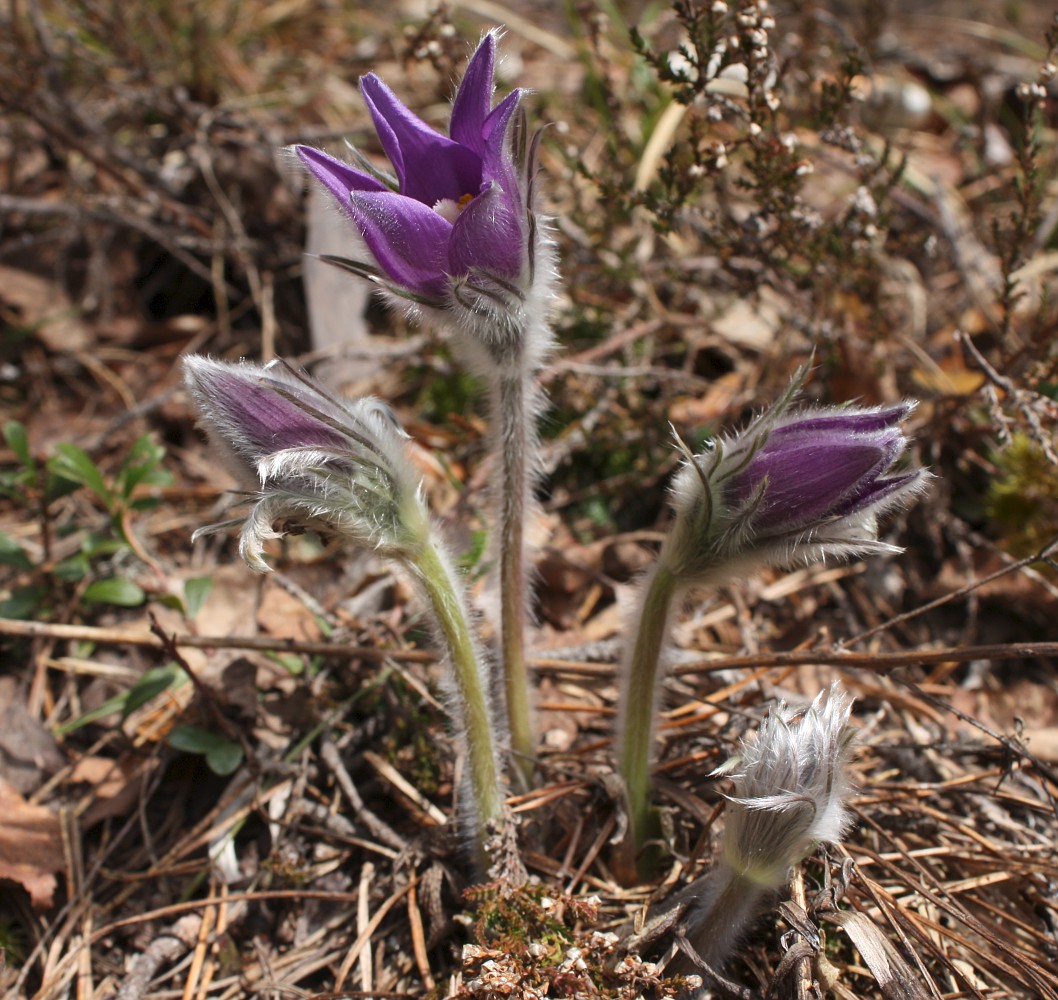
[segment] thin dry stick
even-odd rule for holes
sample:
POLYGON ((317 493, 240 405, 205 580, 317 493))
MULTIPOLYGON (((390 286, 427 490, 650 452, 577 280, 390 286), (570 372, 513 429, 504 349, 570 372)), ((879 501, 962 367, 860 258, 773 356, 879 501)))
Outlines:
MULTIPOLYGON (((837 666, 843 668, 887 672, 897 667, 978 660, 1008 661, 1022 659, 1040 659, 1058 656, 1058 642, 1029 642, 945 648, 906 652, 862 653, 837 650, 784 652, 746 656, 726 656, 675 666, 670 672, 672 676, 712 673, 747 667, 837 666)), ((434 663, 438 659, 432 652, 416 650, 396 650, 261 637, 237 637, 174 635, 171 640, 176 647, 244 649, 336 658, 413 663, 434 663)), ((0 634, 21 637, 51 636, 60 639, 104 645, 126 645, 162 649, 161 642, 143 630, 129 630, 6 619, 0 619, 0 634)), ((597 663, 539 657, 529 661, 539 672, 599 678, 612 678, 617 671, 612 663, 597 663)), ((966 587, 945 597, 890 621, 896 622, 905 620, 965 593, 966 587)), ((978 585, 1039 558, 1031 557, 978 581, 978 585)), ((876 629, 847 640, 846 645, 875 633, 876 629)))
MULTIPOLYGON (((139 1000, 146 992, 150 982, 162 966, 170 964, 194 946, 203 918, 198 913, 191 913, 182 917, 169 929, 158 934, 145 951, 132 960, 129 973, 116 994, 115 1000, 139 1000)), ((93 941, 99 940, 102 935, 100 930, 93 935, 93 941)), ((203 907, 200 901, 195 907, 203 907)))
MULTIPOLYGON (((365 862, 361 869, 359 884, 359 899, 357 905, 357 928, 358 934, 364 934, 370 920, 370 888, 375 872, 375 865, 370 862, 365 862)), ((373 988, 372 949, 368 946, 362 949, 359 959, 360 973, 362 988, 365 992, 370 992, 373 988)))
POLYGON ((183 990, 182 1000, 193 1000, 199 993, 199 985, 202 972, 216 919, 218 908, 209 908, 203 915, 198 931, 190 967, 187 974, 183 990))
POLYGON ((354 814, 375 837, 400 852, 407 848, 407 841, 366 806, 344 764, 336 747, 330 738, 325 737, 320 744, 320 756, 323 762, 334 775, 340 788, 348 800, 354 814))
MULTIPOLYGON (((277 653, 294 653, 312 656, 327 656, 345 659, 361 659, 378 662, 388 660, 423 663, 436 663, 437 657, 434 653, 418 650, 398 650, 317 642, 301 642, 280 638, 266 637, 196 636, 186 635, 173 635, 172 641, 178 647, 214 649, 243 649, 277 653)), ((89 626, 57 624, 0 618, 0 634, 29 638, 45 637, 76 642, 89 642, 111 645, 126 645, 162 649, 162 643, 150 633, 139 629, 103 628, 89 626)))
POLYGON ((386 900, 382 903, 362 932, 361 931, 342 964, 335 986, 336 991, 342 992, 342 987, 350 969, 357 960, 361 952, 392 907, 410 891, 411 887, 418 884, 418 877, 415 877, 409 884, 397 890, 386 900))
POLYGON ((407 903, 409 921, 414 957, 425 989, 432 990, 436 984, 431 972, 429 961, 421 912, 419 908, 416 888, 413 884, 408 892, 407 903))

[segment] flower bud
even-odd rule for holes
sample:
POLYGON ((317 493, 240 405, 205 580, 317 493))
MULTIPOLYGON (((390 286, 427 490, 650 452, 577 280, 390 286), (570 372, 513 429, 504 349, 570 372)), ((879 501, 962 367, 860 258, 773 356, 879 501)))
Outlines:
POLYGON ((764 718, 752 743, 743 743, 740 754, 713 773, 732 776, 735 787, 726 813, 723 846, 724 861, 742 877, 771 890, 783 886, 790 868, 804 858, 819 842, 837 843, 849 824, 845 803, 852 789, 848 768, 852 754, 854 731, 848 724, 853 701, 835 684, 817 697, 803 714, 781 702, 764 718))
POLYGON ((762 564, 781 565, 900 550, 878 539, 878 517, 923 489, 930 475, 921 469, 892 473, 908 443, 899 426, 915 406, 909 402, 883 408, 828 407, 785 413, 792 394, 736 435, 720 439, 696 457, 684 449, 687 460, 674 483, 673 497, 676 519, 662 555, 670 571, 689 585, 751 570, 762 564))
MULTIPOLYGON (((261 572, 269 569, 263 558, 264 541, 282 535, 273 528, 278 521, 320 527, 392 556, 408 555, 422 545, 428 530, 428 516, 415 472, 406 453, 406 436, 387 405, 375 399, 340 401, 309 376, 279 360, 264 366, 247 363, 230 364, 194 355, 184 360, 186 384, 212 437, 230 457, 237 473, 258 479, 258 488, 248 495, 252 506, 242 523, 240 550, 249 567, 261 572)), ((222 530, 240 522, 236 521, 202 528, 195 535, 222 530)))

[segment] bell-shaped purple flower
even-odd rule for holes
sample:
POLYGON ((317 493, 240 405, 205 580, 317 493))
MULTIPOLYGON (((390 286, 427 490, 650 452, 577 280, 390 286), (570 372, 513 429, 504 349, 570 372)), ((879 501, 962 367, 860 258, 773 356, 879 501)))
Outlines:
POLYGON ((531 213, 530 166, 525 155, 514 147, 525 137, 514 124, 524 91, 516 90, 492 108, 496 33, 486 35, 471 58, 453 104, 448 138, 436 131, 411 112, 375 74, 360 79, 361 92, 395 176, 384 175, 359 156, 355 167, 307 146, 294 147, 307 168, 332 193, 357 228, 375 261, 367 264, 328 257, 407 300, 439 308, 458 306, 481 309, 479 299, 506 307, 526 297, 533 281, 535 226, 531 213))
POLYGON ((405 450, 406 436, 386 404, 372 398, 340 401, 307 375, 279 360, 264 366, 247 363, 231 364, 193 355, 184 360, 186 385, 215 444, 230 456, 236 472, 245 480, 257 479, 257 489, 249 493, 251 508, 246 517, 198 530, 197 536, 241 524, 240 552, 249 566, 258 571, 269 570, 263 558, 264 540, 281 536, 273 525, 288 522, 317 526, 395 557, 405 556, 422 545, 428 529, 428 516, 416 473, 405 450))
POLYGON ((779 564, 897 550, 877 538, 877 516, 922 489, 930 476, 924 470, 892 471, 908 443, 899 426, 915 407, 911 402, 883 408, 815 408, 787 414, 790 396, 739 434, 720 440, 704 453, 689 458, 673 486, 677 517, 667 550, 673 572, 692 583, 721 569, 726 573, 764 563, 779 564))
POLYGON ((634 847, 641 847, 650 834, 650 760, 663 657, 676 597, 692 586, 717 585, 766 565, 778 566, 901 550, 878 539, 878 516, 923 490, 930 474, 923 470, 893 471, 908 443, 899 425, 913 410, 912 402, 883 408, 830 407, 787 412, 806 374, 801 372, 782 399, 740 433, 719 439, 696 456, 677 438, 686 460, 673 485, 674 522, 641 589, 635 636, 625 655, 618 721, 620 770, 626 786, 634 847))

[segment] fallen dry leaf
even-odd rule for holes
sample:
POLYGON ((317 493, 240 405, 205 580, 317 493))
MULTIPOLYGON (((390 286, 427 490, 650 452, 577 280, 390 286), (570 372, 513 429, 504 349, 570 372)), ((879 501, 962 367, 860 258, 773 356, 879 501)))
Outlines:
POLYGON ((319 641, 323 634, 315 614, 301 601, 284 589, 271 578, 265 578, 262 589, 261 598, 256 617, 258 626, 270 633, 302 641, 319 641))
POLYGON ((63 853, 59 818, 47 808, 26 802, 19 792, 5 782, 0 781, 0 813, 5 818, 0 827, 0 878, 9 879, 22 885, 29 894, 34 908, 43 910, 51 906, 57 882, 54 873, 63 866, 63 853))
POLYGON ((0 682, 0 780, 5 781, 20 793, 28 794, 40 787, 46 776, 55 772, 65 762, 52 734, 37 720, 32 717, 26 707, 18 681, 15 677, 1 677, 0 682))
POLYGON ((32 328, 35 336, 51 351, 75 352, 88 348, 91 339, 87 328, 77 315, 76 308, 59 285, 31 273, 10 267, 0 266, 0 302, 17 312, 19 321, 25 326, 32 328))
POLYGON ((106 818, 129 816, 144 786, 144 777, 158 766, 157 757, 146 758, 139 754, 127 753, 115 760, 98 756, 84 756, 78 759, 67 779, 67 784, 85 784, 91 786, 85 794, 79 814, 82 829, 88 829, 106 818))

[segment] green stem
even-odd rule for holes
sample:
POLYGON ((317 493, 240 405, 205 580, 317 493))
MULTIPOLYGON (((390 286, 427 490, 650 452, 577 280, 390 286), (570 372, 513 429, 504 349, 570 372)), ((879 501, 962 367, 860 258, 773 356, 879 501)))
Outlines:
POLYGON ((479 842, 483 837, 489 824, 498 822, 504 817, 504 799, 497 766, 496 743, 484 672, 479 659, 477 646, 470 631, 461 586, 448 560, 432 541, 427 541, 410 561, 410 565, 427 594, 450 660, 458 694, 457 726, 461 726, 466 748, 471 788, 478 824, 479 842))
POLYGON ((535 444, 534 415, 526 400, 532 384, 524 374, 500 376, 494 391, 494 419, 499 431, 494 494, 498 498, 500 553, 500 647, 509 733, 516 771, 526 788, 533 787, 535 743, 528 673, 525 655, 525 637, 530 597, 525 558, 524 525, 529 506, 530 472, 527 455, 535 444))
POLYGON ((636 850, 641 849, 649 831, 650 803, 650 769, 661 656, 667 636, 673 601, 680 588, 679 579, 659 560, 645 585, 638 617, 634 620, 635 640, 625 673, 619 719, 620 746, 618 764, 628 797, 631 827, 636 850))

